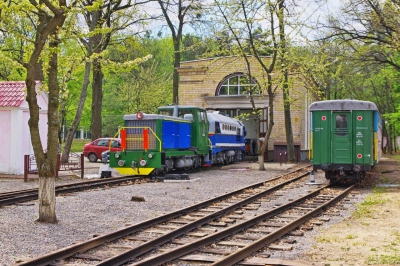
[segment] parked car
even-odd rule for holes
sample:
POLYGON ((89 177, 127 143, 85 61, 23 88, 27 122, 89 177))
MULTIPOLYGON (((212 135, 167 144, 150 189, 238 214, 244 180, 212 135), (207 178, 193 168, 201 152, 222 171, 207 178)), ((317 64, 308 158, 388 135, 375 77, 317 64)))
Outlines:
POLYGON ((101 156, 102 152, 106 151, 110 149, 114 152, 117 151, 121 151, 121 143, 120 139, 110 138, 100 138, 95 140, 90 143, 84 145, 83 152, 84 156, 87 157, 90 162, 96 162, 97 160, 102 158, 101 156), (110 144, 111 141, 111 146, 110 144))

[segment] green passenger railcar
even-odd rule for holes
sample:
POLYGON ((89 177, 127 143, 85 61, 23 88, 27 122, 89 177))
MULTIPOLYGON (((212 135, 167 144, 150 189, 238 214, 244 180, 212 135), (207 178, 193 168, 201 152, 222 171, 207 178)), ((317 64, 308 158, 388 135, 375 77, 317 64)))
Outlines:
POLYGON ((358 182, 363 179, 366 171, 370 170, 379 161, 380 155, 381 129, 381 121, 378 110, 375 104, 367 101, 349 100, 331 100, 327 101, 321 101, 312 103, 309 109, 311 113, 311 159, 315 170, 323 170, 327 179, 333 182, 344 179, 353 179, 358 182))

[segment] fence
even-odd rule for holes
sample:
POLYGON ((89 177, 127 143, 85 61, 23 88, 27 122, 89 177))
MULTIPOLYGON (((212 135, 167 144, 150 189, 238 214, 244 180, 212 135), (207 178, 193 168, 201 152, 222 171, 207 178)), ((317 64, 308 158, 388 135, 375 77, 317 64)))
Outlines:
MULTIPOLYGON (((69 158, 67 162, 61 162, 60 158, 62 154, 58 154, 57 161, 57 167, 56 176, 54 177, 58 178, 58 172, 63 171, 80 170, 82 179, 84 176, 84 154, 71 153, 70 154, 69 158)), ((24 182, 27 182, 28 178, 28 174, 38 174, 38 172, 37 163, 34 155, 24 155, 24 182)))

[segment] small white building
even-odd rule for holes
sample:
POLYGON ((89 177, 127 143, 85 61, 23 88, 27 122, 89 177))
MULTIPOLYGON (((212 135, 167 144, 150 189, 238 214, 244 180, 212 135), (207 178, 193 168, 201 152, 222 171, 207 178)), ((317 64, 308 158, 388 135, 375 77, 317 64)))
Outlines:
MULTIPOLYGON (((30 116, 28 104, 26 100, 26 87, 24 81, 13 81, 11 82, 5 81, 0 83, 0 170, 0 174, 11 174, 20 175, 24 173, 24 155, 33 155, 33 151, 28 123, 30 116)), ((36 82, 36 87, 38 103, 40 108, 39 127, 41 139, 44 149, 47 149, 47 123, 48 97, 46 93, 40 90, 41 82, 36 82)))

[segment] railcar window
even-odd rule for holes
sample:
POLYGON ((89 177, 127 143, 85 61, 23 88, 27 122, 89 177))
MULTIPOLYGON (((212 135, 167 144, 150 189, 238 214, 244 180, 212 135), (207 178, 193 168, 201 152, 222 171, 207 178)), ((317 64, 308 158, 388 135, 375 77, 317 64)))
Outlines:
POLYGON ((182 109, 180 109, 179 112, 178 116, 181 118, 185 118, 185 114, 187 118, 188 117, 190 117, 187 115, 191 115, 191 119, 193 119, 193 114, 192 110, 182 109))
POLYGON ((348 132, 348 123, 347 116, 345 115, 337 115, 336 118, 336 135, 341 136, 346 136, 348 132))
POLYGON ((172 116, 173 114, 173 110, 162 110, 158 113, 161 115, 168 116, 172 116))
POLYGON ((198 117, 199 121, 207 123, 208 121, 207 122, 207 117, 206 112, 201 110, 201 112, 199 109, 198 113, 198 117))

